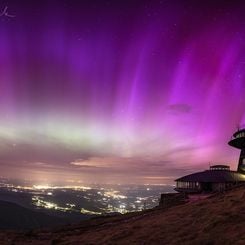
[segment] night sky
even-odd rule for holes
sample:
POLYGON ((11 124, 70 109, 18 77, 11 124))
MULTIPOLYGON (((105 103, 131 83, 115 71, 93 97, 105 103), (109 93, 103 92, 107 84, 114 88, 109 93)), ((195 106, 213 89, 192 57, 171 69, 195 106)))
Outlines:
POLYGON ((86 183, 172 183, 175 178, 199 170, 208 169, 209 163, 230 164, 234 170, 237 164, 239 151, 226 145, 237 125, 245 123, 245 1, 223 1, 208 0, 202 1, 191 0, 128 1, 90 0, 84 1, 58 0, 19 1, 0 1, 0 173, 2 177, 28 179, 45 183, 80 181, 86 183))

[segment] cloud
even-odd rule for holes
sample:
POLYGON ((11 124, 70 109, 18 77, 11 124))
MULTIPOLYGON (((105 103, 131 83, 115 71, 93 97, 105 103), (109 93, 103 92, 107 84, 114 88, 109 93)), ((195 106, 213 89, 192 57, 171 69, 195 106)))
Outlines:
POLYGON ((86 159, 77 159, 71 162, 70 161, 70 165, 82 167, 86 167, 103 168, 108 168, 112 169, 124 167, 126 163, 131 163, 129 162, 134 161, 130 158, 113 156, 96 156, 94 157, 90 157, 86 159))
POLYGON ((169 112, 176 114, 183 113, 190 113, 192 108, 191 107, 190 105, 182 103, 178 103, 180 104, 174 104, 168 105, 168 108, 167 108, 169 112))
POLYGON ((31 166, 31 167, 44 168, 55 168, 56 166, 50 163, 44 162, 24 162, 24 164, 27 164, 31 166))
POLYGON ((74 161, 70 162, 70 165, 79 166, 81 168, 98 168, 100 167, 96 165, 96 161, 91 161, 91 159, 77 159, 74 161))
POLYGON ((158 176, 160 172, 165 176, 169 173, 173 174, 174 173, 173 169, 175 164, 171 161, 163 161, 155 160, 154 158, 128 157, 107 156, 105 157, 93 157, 86 159, 77 159, 69 163, 72 165, 78 169, 94 168, 94 173, 98 172, 109 175, 111 174, 132 175, 139 177, 144 176, 158 176))

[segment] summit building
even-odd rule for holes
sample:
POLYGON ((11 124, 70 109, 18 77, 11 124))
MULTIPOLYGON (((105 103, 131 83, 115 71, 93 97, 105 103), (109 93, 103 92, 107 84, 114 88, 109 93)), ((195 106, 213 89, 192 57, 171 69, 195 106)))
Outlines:
POLYGON ((215 165, 211 166, 208 170, 191 174, 180 178, 176 179, 176 186, 175 190, 179 192, 192 193, 204 193, 222 191, 244 183, 245 185, 245 128, 239 129, 233 134, 232 139, 227 143, 231 146, 240 149, 240 156, 238 164, 237 171, 232 171, 229 166, 225 165, 215 165))

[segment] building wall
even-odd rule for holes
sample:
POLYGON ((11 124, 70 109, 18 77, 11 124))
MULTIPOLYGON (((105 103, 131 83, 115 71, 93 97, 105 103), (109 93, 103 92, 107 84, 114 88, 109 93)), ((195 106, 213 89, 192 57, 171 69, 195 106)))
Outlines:
POLYGON ((171 207, 173 206, 182 204, 186 202, 187 200, 187 196, 183 193, 163 193, 162 195, 161 193, 161 198, 159 202, 159 207, 164 208, 171 207))
POLYGON ((178 188, 193 189, 200 189, 200 185, 199 182, 185 182, 177 181, 176 186, 178 188))
POLYGON ((226 189, 226 184, 224 183, 212 183, 212 191, 218 191, 216 192, 222 191, 226 189))
POLYGON ((178 181, 176 184, 177 191, 181 191, 181 189, 186 192, 193 192, 194 190, 198 190, 201 192, 218 192, 223 191, 232 187, 233 187, 240 183, 238 182, 226 182, 220 183, 204 182, 198 183, 200 182, 184 182, 178 181))

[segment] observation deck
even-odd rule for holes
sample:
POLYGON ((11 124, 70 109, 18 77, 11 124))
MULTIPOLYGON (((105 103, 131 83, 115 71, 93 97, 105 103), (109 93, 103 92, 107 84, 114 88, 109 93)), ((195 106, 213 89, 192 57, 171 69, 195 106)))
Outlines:
POLYGON ((223 170, 230 171, 230 166, 226 165, 212 165, 211 167, 210 165, 210 170, 214 170, 212 171, 217 170, 223 170))
POLYGON ((233 135, 231 139, 228 143, 230 146, 240 149, 245 149, 245 128, 241 128, 243 129, 238 129, 233 135))

